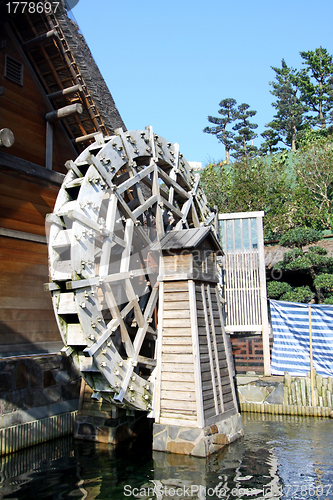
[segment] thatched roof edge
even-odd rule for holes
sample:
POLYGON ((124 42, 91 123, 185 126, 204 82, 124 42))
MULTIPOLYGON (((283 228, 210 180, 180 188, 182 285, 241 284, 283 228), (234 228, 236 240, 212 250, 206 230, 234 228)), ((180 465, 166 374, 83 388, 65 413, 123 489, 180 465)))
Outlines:
POLYGON ((116 128, 122 128, 127 130, 114 101, 110 91, 99 69, 83 36, 80 32, 77 24, 68 16, 65 5, 64 0, 62 0, 62 8, 57 11, 56 17, 65 36, 69 47, 73 55, 91 95, 94 101, 108 131, 111 136, 116 128))

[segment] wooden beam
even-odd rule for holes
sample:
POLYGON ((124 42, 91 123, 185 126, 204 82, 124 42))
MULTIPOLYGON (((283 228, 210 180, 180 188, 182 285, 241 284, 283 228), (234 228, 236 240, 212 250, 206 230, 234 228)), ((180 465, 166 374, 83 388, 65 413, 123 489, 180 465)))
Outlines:
POLYGON ((236 213, 238 212, 233 213, 223 214, 219 214, 219 220, 239 219, 245 218, 246 219, 250 217, 253 218, 262 217, 265 215, 264 211, 260 211, 256 212, 242 212, 236 213))
POLYGON ((47 170, 52 170, 53 158, 53 124, 48 121, 46 123, 46 163, 45 165, 47 170))
POLYGON ((269 340, 269 334, 268 311, 267 300, 266 277, 265 263, 264 246, 263 224, 262 215, 258 215, 256 219, 257 225, 257 240, 259 259, 259 268, 260 290, 261 311, 263 348, 264 368, 264 373, 267 377, 271 375, 270 351, 269 340))
POLYGON ((197 310, 196 297, 195 282, 191 279, 188 283, 189 299, 191 322, 191 329, 193 352, 193 360, 195 380, 196 401, 197 419, 197 424, 199 428, 203 428, 205 424, 203 404, 202 379, 201 376, 201 365, 199 345, 198 331, 198 314, 197 310))
POLYGON ((82 92, 82 86, 79 84, 72 86, 52 93, 47 95, 47 97, 51 100, 77 92, 82 92))
POLYGON ((30 241, 36 242, 44 244, 48 244, 47 243, 46 237, 41 235, 37 235, 20 231, 13 230, 4 228, 0 228, 0 236, 30 241))
POLYGON ((16 171, 42 179, 56 184, 61 185, 64 179, 64 175, 57 172, 52 171, 48 170, 44 167, 35 164, 26 160, 24 160, 0 151, 0 166, 12 169, 16 171))
POLYGON ((0 147, 11 147, 14 143, 14 136, 13 132, 9 129, 8 128, 4 128, 0 130, 0 147))
POLYGON ((47 41, 52 38, 57 36, 57 34, 56 30, 51 30, 47 32, 35 37, 35 38, 29 40, 22 43, 21 46, 25 49, 29 49, 34 46, 40 43, 47 41))
POLYGON ((219 414, 218 401, 215 380, 215 374, 214 367, 213 354, 211 340, 210 321, 209 323, 208 310, 206 300, 205 290, 205 286, 202 282, 201 287, 201 295, 203 303, 204 318, 206 334, 208 350, 209 362, 210 367, 211 379, 214 400, 215 412, 216 415, 219 414))
POLYGON ((83 109, 82 105, 77 103, 78 104, 75 104, 69 105, 54 111, 47 113, 45 117, 46 121, 53 123, 66 117, 77 113, 82 115, 83 109))
POLYGON ((219 358, 219 354, 217 346, 216 334, 215 325, 215 321, 211 297, 211 291, 210 286, 211 285, 207 284, 207 294, 208 310, 210 318, 210 324, 212 332, 212 336, 215 359, 215 371, 217 376, 219 393, 220 399, 220 403, 221 413, 225 412, 224 411, 224 405, 222 387, 222 383, 219 364, 220 359, 219 358))
POLYGON ((103 136, 101 132, 95 132, 93 133, 77 137, 74 139, 72 139, 72 142, 76 144, 79 143, 94 139, 96 139, 96 136, 102 135, 103 136))

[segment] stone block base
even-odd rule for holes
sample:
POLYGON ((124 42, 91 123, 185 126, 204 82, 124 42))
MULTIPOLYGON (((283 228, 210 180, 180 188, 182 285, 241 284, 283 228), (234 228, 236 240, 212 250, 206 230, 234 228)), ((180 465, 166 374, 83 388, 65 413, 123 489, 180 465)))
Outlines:
POLYGON ((240 414, 237 413, 226 419, 204 428, 194 428, 183 426, 168 425, 155 423, 153 427, 153 450, 200 457, 206 457, 214 453, 244 435, 240 414))
POLYGON ((108 419, 111 420, 115 420, 111 424, 102 418, 89 416, 77 415, 75 422, 75 427, 74 438, 81 439, 108 444, 118 444, 135 436, 135 434, 131 429, 130 422, 125 419, 108 419))
POLYGON ((102 411, 99 416, 96 411, 94 415, 86 415, 78 413, 75 420, 74 433, 75 438, 107 444, 112 444, 116 445, 130 439, 136 438, 142 435, 148 434, 148 439, 151 438, 151 433, 152 421, 146 417, 146 414, 140 411, 127 416, 124 410, 124 415, 113 418, 103 416, 102 411))

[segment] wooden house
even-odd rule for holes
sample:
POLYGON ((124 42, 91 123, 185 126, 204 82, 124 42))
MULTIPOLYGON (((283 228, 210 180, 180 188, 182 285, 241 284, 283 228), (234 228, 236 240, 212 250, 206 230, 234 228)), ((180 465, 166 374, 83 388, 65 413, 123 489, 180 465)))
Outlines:
POLYGON ((0 398, 8 403, 0 430, 0 454, 2 430, 8 426, 22 424, 38 412, 33 411, 37 404, 44 408, 38 413, 48 419, 51 414, 61 413, 76 406, 66 404, 66 400, 77 398, 77 381, 59 358, 49 358, 59 352, 62 343, 54 316, 50 295, 43 290, 43 284, 48 281, 48 262, 45 229, 45 215, 51 212, 66 171, 65 162, 76 158, 81 151, 94 142, 96 134, 109 135, 118 127, 125 128, 111 95, 75 22, 69 17, 63 0, 55 3, 57 10, 52 12, 45 3, 43 12, 27 12, 19 2, 14 13, 14 4, 0 0, 0 265, 0 354, 0 398), (69 394, 56 376, 59 371, 64 373, 62 379, 73 384, 73 391, 69 394), (35 396, 28 401, 28 395, 37 390, 41 392, 39 399, 35 396), (25 417, 19 414, 18 405, 25 411, 25 417), (58 404, 57 408, 49 409, 51 403, 58 404), (44 395, 46 388, 54 395, 44 395))

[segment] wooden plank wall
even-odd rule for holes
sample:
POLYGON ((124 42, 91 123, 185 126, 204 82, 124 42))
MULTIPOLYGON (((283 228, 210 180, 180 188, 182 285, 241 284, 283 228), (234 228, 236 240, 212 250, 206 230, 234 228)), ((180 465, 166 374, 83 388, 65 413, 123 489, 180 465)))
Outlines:
POLYGON ((164 282, 164 302, 163 325, 162 359, 161 382, 161 411, 160 416, 176 419, 185 419, 194 421, 197 419, 195 385, 194 376, 194 365, 192 343, 189 295, 189 286, 187 281, 164 282))
POLYGON ((174 255, 171 251, 170 254, 163 255, 162 264, 162 272, 163 276, 174 277, 178 277, 176 276, 182 274, 186 275, 192 271, 192 252, 184 251, 180 254, 174 255))
POLYGON ((43 284, 48 280, 47 257, 47 248, 45 244, 20 240, 12 238, 0 237, 0 333, 0 346, 15 346, 14 350, 20 351, 20 344, 34 344, 38 342, 53 342, 61 340, 51 305, 50 296, 43 289, 43 284))
POLYGON ((193 250, 193 270, 194 278, 205 281, 217 280, 216 256, 215 252, 211 248, 203 249, 202 248, 193 250))
POLYGON ((198 321, 200 358, 201 362, 201 375, 203 386, 203 396, 204 416, 206 420, 214 416, 230 410, 235 409, 228 366, 227 362, 217 296, 217 287, 202 283, 203 284, 196 283, 196 297, 198 321))
MULTIPOLYGON (((0 236, 0 350, 3 352, 7 350, 21 352, 23 345, 50 342, 61 342, 53 311, 50 294, 43 291, 43 284, 48 281, 48 259, 46 243, 4 236, 0 236)), ((24 233, 23 237, 45 236, 45 215, 52 211, 59 188, 47 182, 12 171, 0 168, 0 227, 24 233)))
POLYGON ((58 191, 59 187, 45 181, 23 175, 0 166, 0 227, 29 233, 39 235, 45 235, 45 215, 52 212, 58 191))
MULTIPOLYGON (((11 148, 5 148, 7 153, 45 167, 46 151, 46 128, 45 115, 49 110, 27 66, 15 41, 8 28, 6 26, 3 31, 1 40, 5 39, 6 47, 1 51, 0 64, 0 87, 4 87, 4 94, 0 96, 1 111, 0 116, 0 129, 9 128, 14 133, 15 143, 11 148), (4 77, 5 53, 23 64, 23 86, 4 77)), ((70 159, 74 159, 75 154, 69 139, 63 129, 57 124, 54 133, 53 164, 53 170, 66 174, 65 162, 70 159)), ((1 24, 0 29, 4 27, 1 24)))

